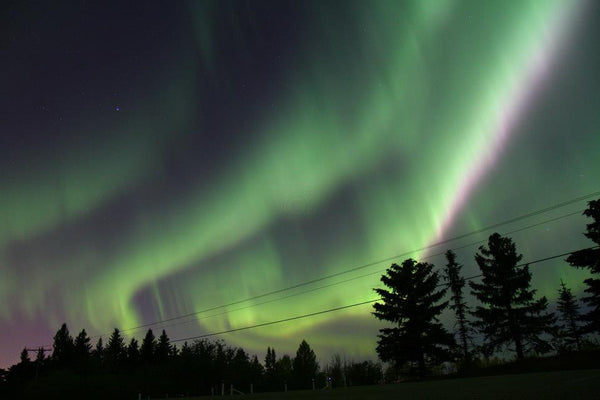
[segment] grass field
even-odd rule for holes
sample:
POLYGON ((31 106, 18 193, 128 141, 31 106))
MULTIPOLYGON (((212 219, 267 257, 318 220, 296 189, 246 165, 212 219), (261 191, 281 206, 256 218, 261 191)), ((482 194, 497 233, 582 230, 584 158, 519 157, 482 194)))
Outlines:
MULTIPOLYGON (((560 371, 541 373, 531 373, 470 378, 440 380, 423 382, 409 382, 396 384, 369 386, 314 391, 295 391, 236 396, 250 398, 254 400, 265 400, 284 399, 288 400, 329 399, 371 400, 380 399, 512 399, 527 399, 531 400, 542 399, 600 399, 600 369, 586 370, 560 371)), ((196 399, 206 399, 206 397, 196 399)))

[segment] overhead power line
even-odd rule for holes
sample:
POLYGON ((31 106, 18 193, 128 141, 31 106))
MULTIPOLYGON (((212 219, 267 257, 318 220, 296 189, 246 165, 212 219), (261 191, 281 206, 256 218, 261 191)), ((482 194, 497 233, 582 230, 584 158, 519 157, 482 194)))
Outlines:
MULTIPOLYGON (((282 288, 267 292, 254 296, 201 310, 188 313, 128 328, 122 330, 122 332, 128 332, 174 321, 232 306, 263 298, 295 289, 354 272, 379 264, 407 256, 414 253, 429 249, 500 227, 509 224, 538 215, 600 195, 600 191, 597 191, 559 203, 516 217, 456 236, 451 238, 436 242, 426 246, 389 257, 357 266, 352 268, 282 288)), ((102 335, 97 335, 93 337, 104 336, 102 335)))
POLYGON ((171 342, 178 342, 205 338, 222 334, 257 328, 280 323, 287 322, 300 319, 314 316, 350 308, 371 303, 380 299, 375 299, 339 307, 329 309, 306 314, 296 316, 278 320, 237 328, 230 329, 219 332, 212 333, 189 337, 175 340, 171 340, 171 342))
MULTIPOLYGON (((347 305, 305 314, 257 324, 210 333, 172 340, 170 342, 178 342, 201 339, 224 334, 230 333, 262 327, 291 321, 315 316, 355 307, 372 303, 381 299, 376 297, 375 299, 347 305)), ((586 248, 556 255, 535 260, 525 263, 519 264, 515 267, 523 267, 534 264, 569 255, 579 251, 600 248, 600 246, 593 246, 595 247, 586 248)), ((465 280, 470 280, 483 276, 480 274, 465 278, 465 280)), ((437 287, 445 286, 449 285, 447 283, 437 284, 437 287)))
MULTIPOLYGON (((233 309, 228 309, 224 311, 183 321, 175 322, 170 324, 160 323, 155 324, 164 329, 169 327, 178 326, 195 322, 202 320, 228 314, 233 312, 281 301, 294 297, 297 297, 309 293, 340 285, 363 278, 382 273, 386 269, 378 269, 378 270, 363 274, 339 281, 320 286, 299 292, 294 293, 273 299, 251 304, 233 309)), ((511 231, 503 233, 504 236, 519 232, 572 216, 581 214, 583 210, 573 212, 530 225, 511 231)), ((450 249, 454 251, 472 246, 486 241, 488 239, 483 239, 461 246, 450 249)), ((444 255, 444 251, 436 254, 431 254, 422 258, 424 260, 444 255)))

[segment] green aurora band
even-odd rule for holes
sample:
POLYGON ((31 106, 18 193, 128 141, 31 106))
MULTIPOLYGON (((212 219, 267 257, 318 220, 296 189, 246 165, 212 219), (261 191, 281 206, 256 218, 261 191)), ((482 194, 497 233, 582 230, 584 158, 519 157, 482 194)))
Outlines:
MULTIPOLYGON (((144 96, 145 110, 160 109, 163 117, 150 117, 140 111, 115 127, 106 121, 95 129, 109 132, 103 142, 70 143, 62 157, 44 153, 30 170, 10 170, 0 183, 0 273, 0 321, 10 321, 20 315, 27 320, 43 320, 53 330, 66 320, 73 331, 83 328, 95 334, 107 334, 115 326, 124 329, 233 302, 399 254, 420 259, 446 249, 422 250, 438 240, 478 228, 597 189, 593 177, 553 200, 541 198, 526 202, 514 214, 509 207, 491 214, 490 198, 477 188, 492 185, 486 179, 503 158, 511 141, 523 132, 518 125, 552 73, 587 3, 550 1, 460 3, 455 1, 405 2, 394 1, 348 2, 340 19, 333 4, 312 3, 307 12, 312 23, 285 69, 285 83, 249 125, 245 139, 233 145, 230 159, 189 188, 185 196, 166 196, 160 207, 144 201, 142 188, 168 178, 161 163, 161 149, 193 119, 195 70, 203 69, 226 90, 235 91, 221 71, 215 54, 219 38, 210 23, 213 2, 190 6, 199 61, 190 61, 189 50, 173 49, 172 71, 153 85, 155 96, 144 96), (25 243, 91 216, 125 196, 134 197, 137 211, 129 231, 121 233, 108 252, 89 239, 73 244, 67 252, 28 254, 27 265, 12 265, 8 244, 25 243), (140 298, 153 305, 151 312, 140 308, 140 298), (28 277, 19 274, 18 268, 28 268, 28 277)), ((379 276, 389 261, 319 283, 164 324, 172 339, 237 328, 373 299, 379 276), (367 276, 303 294, 307 290, 363 275, 367 276)), ((224 336, 228 343, 261 353, 269 345, 290 353, 304 336, 315 349, 373 358, 378 324, 367 305, 337 312, 224 336)), ((583 272, 558 265, 535 280, 539 293, 554 299, 559 276, 580 292, 583 272)), ((526 258, 551 254, 537 245, 520 242, 518 233, 514 239, 526 258)), ((557 224, 577 236, 585 225, 582 217, 557 224)), ((566 250, 586 245, 579 237, 577 242, 564 241, 566 250)), ((471 260, 463 257, 467 275, 476 272, 471 260)), ((560 233, 552 231, 544 240, 560 240, 560 233)), ((127 332, 141 337, 142 329, 127 332)), ((441 257, 430 260, 442 266, 441 257)))

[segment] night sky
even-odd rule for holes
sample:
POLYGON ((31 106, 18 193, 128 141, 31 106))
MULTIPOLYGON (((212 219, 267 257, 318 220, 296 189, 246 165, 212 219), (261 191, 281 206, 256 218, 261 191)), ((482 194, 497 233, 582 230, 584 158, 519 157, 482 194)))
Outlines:
MULTIPOLYGON (((373 1, 141 1, 6 1, 0 7, 0 368, 15 363, 22 348, 51 344, 54 333, 65 321, 74 335, 84 327, 90 335, 108 335, 114 327, 126 329, 208 309, 205 313, 150 326, 156 331, 164 328, 173 340, 248 326, 371 300, 385 268, 410 256, 442 266, 444 250, 454 247, 467 277, 478 273, 472 254, 494 230, 513 237, 525 263, 592 245, 584 236, 586 201, 600 197, 600 1, 373 1), (590 197, 438 246, 430 245, 593 193, 590 197), (365 268, 246 302, 239 301, 369 264, 365 268)), ((382 327, 368 304, 299 320, 214 337, 263 357, 267 346, 291 355, 305 338, 325 365, 335 351, 351 359, 375 359, 376 331, 382 327)), ((537 291, 554 301, 561 278, 580 295, 586 275, 558 259, 531 265, 537 291)), ((141 338, 148 327, 125 332, 141 338)), ((444 317, 449 329, 453 327, 449 313, 444 317)))

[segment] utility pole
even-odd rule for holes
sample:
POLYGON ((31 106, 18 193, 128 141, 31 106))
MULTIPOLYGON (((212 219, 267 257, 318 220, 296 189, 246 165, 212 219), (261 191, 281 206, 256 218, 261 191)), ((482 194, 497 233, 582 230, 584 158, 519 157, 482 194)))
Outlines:
POLYGON ((44 354, 47 352, 52 352, 52 348, 48 348, 40 347, 36 349, 34 348, 26 348, 24 349, 28 352, 33 352, 37 353, 36 360, 36 374, 35 379, 37 382, 38 376, 39 378, 40 360, 44 358, 44 354), (41 353, 41 358, 40 356, 41 353))

